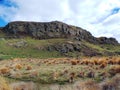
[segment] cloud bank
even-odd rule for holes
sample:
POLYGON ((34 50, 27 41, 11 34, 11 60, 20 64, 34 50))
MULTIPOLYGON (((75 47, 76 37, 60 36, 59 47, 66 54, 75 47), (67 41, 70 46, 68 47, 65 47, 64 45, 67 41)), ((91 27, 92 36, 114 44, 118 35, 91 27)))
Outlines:
POLYGON ((5 22, 16 21, 35 21, 40 22, 53 21, 57 20, 65 22, 69 24, 75 25, 83 28, 86 29, 91 32, 94 36, 98 37, 100 36, 115 37, 120 43, 120 0, 0 0, 3 1, 1 5, 0 3, 0 18, 2 18, 5 22))

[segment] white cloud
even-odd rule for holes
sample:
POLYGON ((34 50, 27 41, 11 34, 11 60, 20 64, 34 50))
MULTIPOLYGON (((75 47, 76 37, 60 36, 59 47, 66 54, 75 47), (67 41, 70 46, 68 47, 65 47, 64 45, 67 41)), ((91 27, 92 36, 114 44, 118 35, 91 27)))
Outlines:
POLYGON ((41 22, 46 21, 51 21, 58 20, 63 21, 69 24, 73 24, 74 25, 79 26, 90 31, 93 35, 98 37, 99 36, 115 37, 120 43, 120 9, 119 12, 113 14, 112 11, 115 8, 120 8, 120 0, 9 0, 12 2, 16 3, 18 7, 19 8, 13 7, 4 7, 0 6, 0 16, 2 16, 5 20, 10 21, 19 21, 17 20, 37 21, 41 22))
POLYGON ((58 19, 63 20, 64 18, 64 17, 68 16, 68 15, 64 13, 69 13, 68 9, 67 9, 67 5, 66 7, 65 4, 67 0, 14 0, 18 5, 19 6, 19 10, 16 14, 16 18, 15 16, 13 20, 27 20, 32 21, 30 20, 35 21, 49 21, 58 19), (67 10, 68 11, 65 11, 63 7, 65 7, 67 10))

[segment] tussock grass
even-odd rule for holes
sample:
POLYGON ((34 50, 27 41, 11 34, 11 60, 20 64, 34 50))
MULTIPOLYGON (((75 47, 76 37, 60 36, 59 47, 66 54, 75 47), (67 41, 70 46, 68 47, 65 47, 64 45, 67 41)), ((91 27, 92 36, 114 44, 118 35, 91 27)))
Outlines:
POLYGON ((0 90, 13 90, 11 89, 10 88, 10 87, 3 77, 0 76, 0 90))
POLYGON ((80 59, 72 58, 58 58, 42 59, 26 58, 20 59, 22 58, 18 58, 10 60, 0 61, 0 70, 2 75, 5 76, 12 78, 18 79, 20 80, 33 81, 43 83, 72 83, 78 80, 87 79, 91 78, 92 79, 98 82, 99 82, 105 79, 106 78, 111 78, 115 76, 115 75, 120 73, 120 65, 119 60, 120 62, 120 57, 93 57, 91 58, 84 58, 80 59), (114 63, 110 63, 110 61, 112 62, 114 63))

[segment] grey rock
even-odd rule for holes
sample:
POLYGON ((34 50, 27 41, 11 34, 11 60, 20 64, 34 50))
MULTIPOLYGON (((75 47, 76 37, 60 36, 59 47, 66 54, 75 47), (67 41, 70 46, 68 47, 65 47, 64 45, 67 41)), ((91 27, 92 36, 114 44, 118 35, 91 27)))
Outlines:
POLYGON ((5 33, 6 33, 11 36, 17 37, 21 36, 25 36, 27 35, 37 39, 46 39, 50 38, 48 39, 53 38, 70 38, 78 40, 82 40, 83 39, 88 41, 92 41, 92 40, 94 37, 87 31, 82 29, 82 28, 74 26, 68 25, 64 23, 58 21, 48 22, 42 22, 44 23, 38 22, 23 22, 17 21, 19 22, 12 22, 7 25, 3 28, 5 33))
POLYGON ((91 33, 79 27, 74 26, 66 24, 62 22, 57 21, 47 22, 27 22, 17 21, 15 22, 11 22, 7 24, 4 28, 0 28, 0 31, 4 32, 5 34, 6 32, 6 36, 10 38, 23 38, 27 36, 29 36, 36 39, 43 39, 60 38, 66 38, 73 39, 79 41, 86 40, 84 41, 90 42, 96 44, 110 44, 117 45, 119 44, 115 38, 109 38, 103 37, 97 38, 93 36, 92 35, 91 33))
POLYGON ((9 46, 13 46, 17 48, 24 47, 28 46, 27 45, 27 42, 23 40, 20 41, 19 41, 12 43, 8 43, 9 46))
POLYGON ((108 44, 117 45, 118 43, 118 42, 115 38, 111 38, 101 37, 96 39, 99 40, 97 41, 101 44, 108 44))

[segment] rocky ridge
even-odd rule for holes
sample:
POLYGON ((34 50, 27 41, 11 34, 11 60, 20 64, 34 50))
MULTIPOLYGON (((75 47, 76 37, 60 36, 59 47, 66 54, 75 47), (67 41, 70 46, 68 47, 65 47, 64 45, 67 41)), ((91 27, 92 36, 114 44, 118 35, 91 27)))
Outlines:
POLYGON ((34 39, 32 40, 47 40, 58 39, 62 39, 66 40, 63 42, 51 43, 52 44, 41 46, 39 43, 39 46, 32 46, 34 47, 29 49, 35 49, 39 51, 41 50, 50 51, 50 52, 55 51, 59 52, 63 55, 68 56, 82 56, 80 55, 87 56, 91 56, 112 55, 120 55, 119 49, 118 49, 120 45, 116 39, 111 37, 112 38, 102 37, 97 38, 93 36, 92 35, 92 34, 86 30, 83 29, 79 27, 66 24, 62 22, 57 21, 47 22, 31 22, 15 21, 17 22, 12 22, 8 23, 5 27, 1 27, 0 30, 0 34, 4 34, 0 36, 2 39, 3 41, 3 37, 5 39, 12 39, 17 38, 23 41, 21 41, 13 43, 6 43, 11 47, 20 48, 24 47, 29 46, 29 45, 25 39, 27 38, 25 37, 30 37, 34 39), (115 45, 117 49, 116 48, 114 52, 113 49, 112 49, 115 45), (108 45, 109 45, 109 47, 105 46, 108 45))
POLYGON ((60 38, 66 38, 73 39, 78 41, 85 40, 85 41, 97 44, 110 44, 117 45, 118 43, 116 39, 114 38, 107 38, 105 37, 97 38, 93 36, 92 35, 91 33, 79 27, 74 26, 66 24, 62 22, 57 21, 47 22, 29 22, 15 21, 17 22, 12 22, 8 23, 5 27, 1 28, 0 29, 1 30, 5 33, 7 37, 21 38, 22 37, 29 36, 36 39, 43 39, 60 38))

